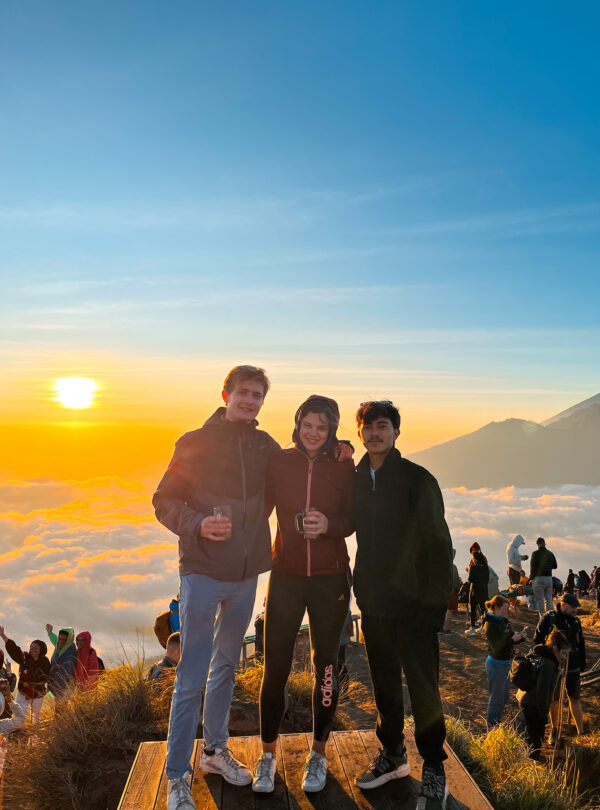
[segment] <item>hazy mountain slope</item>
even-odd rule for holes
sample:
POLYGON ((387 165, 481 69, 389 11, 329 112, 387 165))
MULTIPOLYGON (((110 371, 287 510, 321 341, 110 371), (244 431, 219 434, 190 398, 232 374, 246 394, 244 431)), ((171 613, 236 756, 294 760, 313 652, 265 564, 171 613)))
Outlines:
POLYGON ((436 476, 442 486, 465 486, 471 488, 508 486, 534 487, 572 483, 600 485, 600 404, 590 403, 584 408, 574 407, 546 426, 518 419, 511 419, 501 422, 493 422, 474 432, 412 455, 411 460, 426 467, 436 476))

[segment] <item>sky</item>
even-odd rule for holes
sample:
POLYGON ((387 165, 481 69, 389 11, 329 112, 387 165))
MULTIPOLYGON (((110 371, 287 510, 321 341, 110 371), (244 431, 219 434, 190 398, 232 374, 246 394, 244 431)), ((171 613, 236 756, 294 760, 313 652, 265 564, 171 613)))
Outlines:
POLYGON ((200 424, 219 404, 223 377, 238 362, 265 366, 273 384, 260 419, 279 441, 289 443, 296 406, 311 392, 339 399, 342 435, 354 437, 353 412, 365 398, 392 397, 402 410, 401 450, 409 454, 500 419, 517 417, 541 421, 599 392, 600 129, 597 4, 448 2, 208 3, 107 2, 100 4, 6 0, 0 10, 0 393, 0 480, 7 486, 4 517, 26 527, 44 487, 62 492, 70 519, 59 532, 74 538, 87 519, 101 532, 119 521, 96 493, 86 519, 70 502, 88 504, 89 481, 109 481, 121 494, 146 532, 172 542, 152 521, 147 498, 169 459, 176 436, 200 424), (69 411, 54 399, 54 381, 66 376, 90 376, 98 386, 93 408, 69 411))

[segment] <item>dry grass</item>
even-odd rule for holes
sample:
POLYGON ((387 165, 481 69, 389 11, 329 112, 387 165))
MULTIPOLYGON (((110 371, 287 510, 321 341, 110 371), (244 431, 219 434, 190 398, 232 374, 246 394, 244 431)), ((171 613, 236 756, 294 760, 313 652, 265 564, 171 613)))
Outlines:
POLYGON ((79 693, 70 701, 65 702, 55 717, 10 738, 5 781, 5 805, 24 810, 104 810, 116 807, 140 741, 165 739, 171 694, 154 695, 146 684, 141 661, 136 665, 127 664, 107 672, 95 690, 86 694, 79 693))
POLYGON ((473 776, 475 780, 497 810, 585 810, 599 806, 588 798, 577 794, 577 770, 572 759, 567 760, 566 764, 553 771, 534 762, 529 759, 526 744, 510 727, 502 725, 485 734, 477 736, 473 735, 465 724, 453 718, 447 718, 448 742, 473 776))

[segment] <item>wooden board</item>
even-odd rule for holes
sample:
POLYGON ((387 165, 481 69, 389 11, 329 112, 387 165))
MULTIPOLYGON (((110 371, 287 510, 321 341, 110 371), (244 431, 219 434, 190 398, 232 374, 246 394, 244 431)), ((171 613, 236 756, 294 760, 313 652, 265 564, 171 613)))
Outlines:
MULTIPOLYGON (((273 794, 258 794, 253 792, 250 785, 240 787, 227 784, 220 776, 201 771, 202 741, 196 741, 192 759, 193 770, 192 795, 198 810, 414 810, 420 787, 421 763, 411 729, 406 729, 406 746, 412 773, 407 778, 392 781, 377 789, 362 791, 354 783, 355 777, 364 771, 380 746, 374 731, 356 731, 334 732, 327 743, 328 775, 325 789, 318 793, 305 793, 301 788, 302 775, 311 744, 311 734, 283 734, 278 742, 275 788, 273 794)), ((139 749, 122 797, 118 810, 166 810, 168 782, 165 769, 166 743, 142 743, 139 749)), ((446 745, 448 756, 445 766, 451 796, 447 810, 492 810, 490 805, 451 749, 446 745)), ((262 751, 260 737, 231 737, 229 744, 234 755, 252 770, 262 751)))

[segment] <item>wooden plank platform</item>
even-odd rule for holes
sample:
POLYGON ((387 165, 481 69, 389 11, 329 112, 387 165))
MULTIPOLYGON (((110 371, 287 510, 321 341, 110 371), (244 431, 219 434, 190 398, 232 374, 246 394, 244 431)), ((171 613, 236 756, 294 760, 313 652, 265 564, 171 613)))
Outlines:
MULTIPOLYGON (((377 789, 362 792, 354 783, 354 777, 366 769, 379 744, 374 731, 355 731, 333 732, 327 744, 328 774, 326 786, 320 793, 306 794, 300 787, 303 768, 311 743, 311 734, 283 734, 279 739, 275 791, 271 794, 255 794, 250 787, 232 787, 219 776, 202 772, 200 768, 202 741, 197 739, 192 758, 193 768, 192 795, 199 810, 393 810, 414 810, 420 786, 421 764, 412 733, 406 728, 406 743, 411 772, 409 777, 392 781, 377 789)), ((166 742, 148 742, 141 744, 129 776, 118 810, 167 810, 167 780, 165 770, 166 742)), ((453 751, 446 745, 448 756, 445 767, 451 797, 448 801, 448 810, 491 810, 491 806, 453 751)), ((230 738, 230 746, 235 756, 252 768, 261 751, 259 736, 230 738)))

